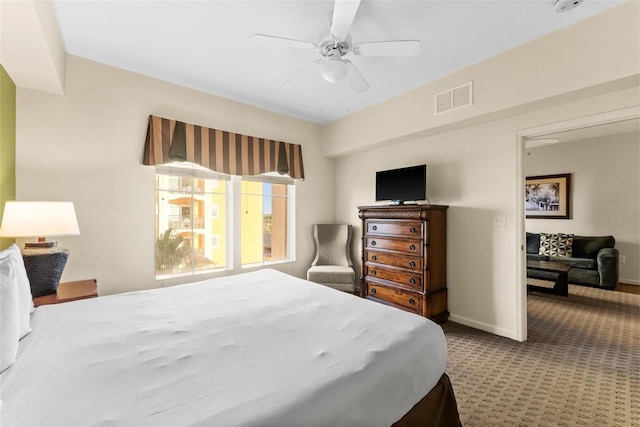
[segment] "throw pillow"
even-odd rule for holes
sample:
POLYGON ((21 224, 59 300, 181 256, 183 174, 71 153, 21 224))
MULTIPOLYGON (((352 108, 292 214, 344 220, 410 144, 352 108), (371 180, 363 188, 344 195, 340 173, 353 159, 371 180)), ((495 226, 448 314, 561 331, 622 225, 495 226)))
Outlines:
POLYGON ((574 234, 550 233, 540 233, 540 240, 539 255, 543 255, 559 257, 572 257, 572 249, 574 234))
POLYGON ((18 294, 17 281, 15 271, 11 266, 11 261, 8 253, 5 253, 0 259, 0 373, 11 366, 16 360, 20 335, 20 323, 18 309, 18 294))

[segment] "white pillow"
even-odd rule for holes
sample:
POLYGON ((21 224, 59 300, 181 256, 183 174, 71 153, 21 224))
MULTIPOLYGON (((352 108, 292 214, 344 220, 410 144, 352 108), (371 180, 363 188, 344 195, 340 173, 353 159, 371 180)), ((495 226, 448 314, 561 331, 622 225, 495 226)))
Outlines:
POLYGON ((18 305, 18 292, 16 274, 15 269, 11 266, 12 261, 6 251, 0 252, 0 357, 0 372, 4 371, 15 362, 18 348, 18 343, 20 336, 20 325, 18 305))
POLYGON ((18 292, 18 305, 20 324, 20 340, 32 330, 30 326, 30 314, 35 310, 33 302, 29 280, 26 271, 23 258, 20 249, 16 244, 13 244, 0 253, 1 258, 3 253, 8 253, 12 268, 14 269, 16 276, 18 292))

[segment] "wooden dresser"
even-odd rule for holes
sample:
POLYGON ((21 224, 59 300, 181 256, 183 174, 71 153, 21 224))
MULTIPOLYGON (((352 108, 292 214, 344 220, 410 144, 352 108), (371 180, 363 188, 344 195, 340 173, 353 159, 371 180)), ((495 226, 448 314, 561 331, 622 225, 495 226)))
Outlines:
POLYGON ((362 220, 362 262, 360 286, 360 293, 362 297, 412 312, 442 323, 447 321, 449 314, 447 309, 446 258, 446 215, 448 206, 436 205, 395 205, 391 206, 359 206, 359 216, 362 220))

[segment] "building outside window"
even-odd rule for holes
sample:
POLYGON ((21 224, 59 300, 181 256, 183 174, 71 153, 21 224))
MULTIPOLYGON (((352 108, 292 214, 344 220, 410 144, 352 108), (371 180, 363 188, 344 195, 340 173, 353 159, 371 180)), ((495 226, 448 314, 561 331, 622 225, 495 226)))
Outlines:
POLYGON ((183 171, 165 171, 156 174, 156 213, 155 258, 156 276, 189 273, 205 270, 224 269, 228 263, 224 246, 219 241, 216 248, 212 243, 211 235, 225 236, 226 218, 222 216, 215 217, 209 211, 212 206, 223 207, 227 200, 226 187, 228 182, 217 179, 169 175, 168 173, 178 174, 183 171))
POLYGON ((183 164, 157 166, 155 195, 156 205, 155 250, 156 258, 156 277, 188 275, 219 270, 231 270, 294 260, 293 236, 294 222, 293 180, 285 177, 264 175, 252 177, 242 177, 219 174, 197 166, 183 164))
POLYGON ((212 204, 211 209, 211 217, 214 218, 218 218, 219 216, 219 206, 214 204, 212 204))

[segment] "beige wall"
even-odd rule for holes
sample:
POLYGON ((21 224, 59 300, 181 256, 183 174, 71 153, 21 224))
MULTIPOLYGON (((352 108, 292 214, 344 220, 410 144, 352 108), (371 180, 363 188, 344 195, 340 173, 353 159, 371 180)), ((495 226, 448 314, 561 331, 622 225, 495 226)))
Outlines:
POLYGON ((581 235, 613 235, 616 239, 616 246, 626 259, 625 263, 620 264, 620 282, 640 284, 640 150, 640 138, 638 132, 578 141, 574 141, 529 149, 525 158, 525 172, 527 176, 543 175, 563 173, 572 173, 572 218, 568 220, 540 219, 526 219, 526 230, 532 232, 560 232, 581 235))
POLYGON ((71 255, 63 276, 64 281, 97 277, 101 295, 159 286, 154 277, 154 168, 141 164, 148 118, 150 114, 235 132, 301 144, 303 149, 306 180, 296 182, 296 230, 297 261, 278 268, 303 278, 313 258, 314 247, 310 229, 314 222, 332 222, 334 214, 333 177, 334 161, 322 156, 319 140, 319 126, 167 83, 68 55, 66 63, 66 90, 63 96, 22 88, 17 89, 17 198, 24 200, 67 200, 75 202, 81 233, 78 237, 59 238, 60 244, 70 249, 71 255))
MULTIPOLYGON (((427 164, 427 194, 431 203, 448 205, 448 291, 451 320, 515 339, 520 339, 517 288, 522 273, 518 268, 518 239, 521 232, 518 227, 518 206, 521 202, 518 198, 518 130, 618 109, 638 102, 638 91, 630 89, 496 121, 433 136, 381 147, 339 158, 336 164, 336 178, 341 184, 336 190, 336 221, 353 224, 356 237, 362 232, 356 206, 373 204, 375 199, 375 171, 423 163, 427 164), (505 215, 506 227, 493 227, 493 215, 505 215)), ((354 260, 359 260, 360 242, 355 238, 354 260)))
POLYGON ((0 1, 0 61, 3 65, 18 87, 26 87, 58 94, 62 94, 64 90, 64 50, 51 1, 33 0, 22 0, 20 1, 0 1))

